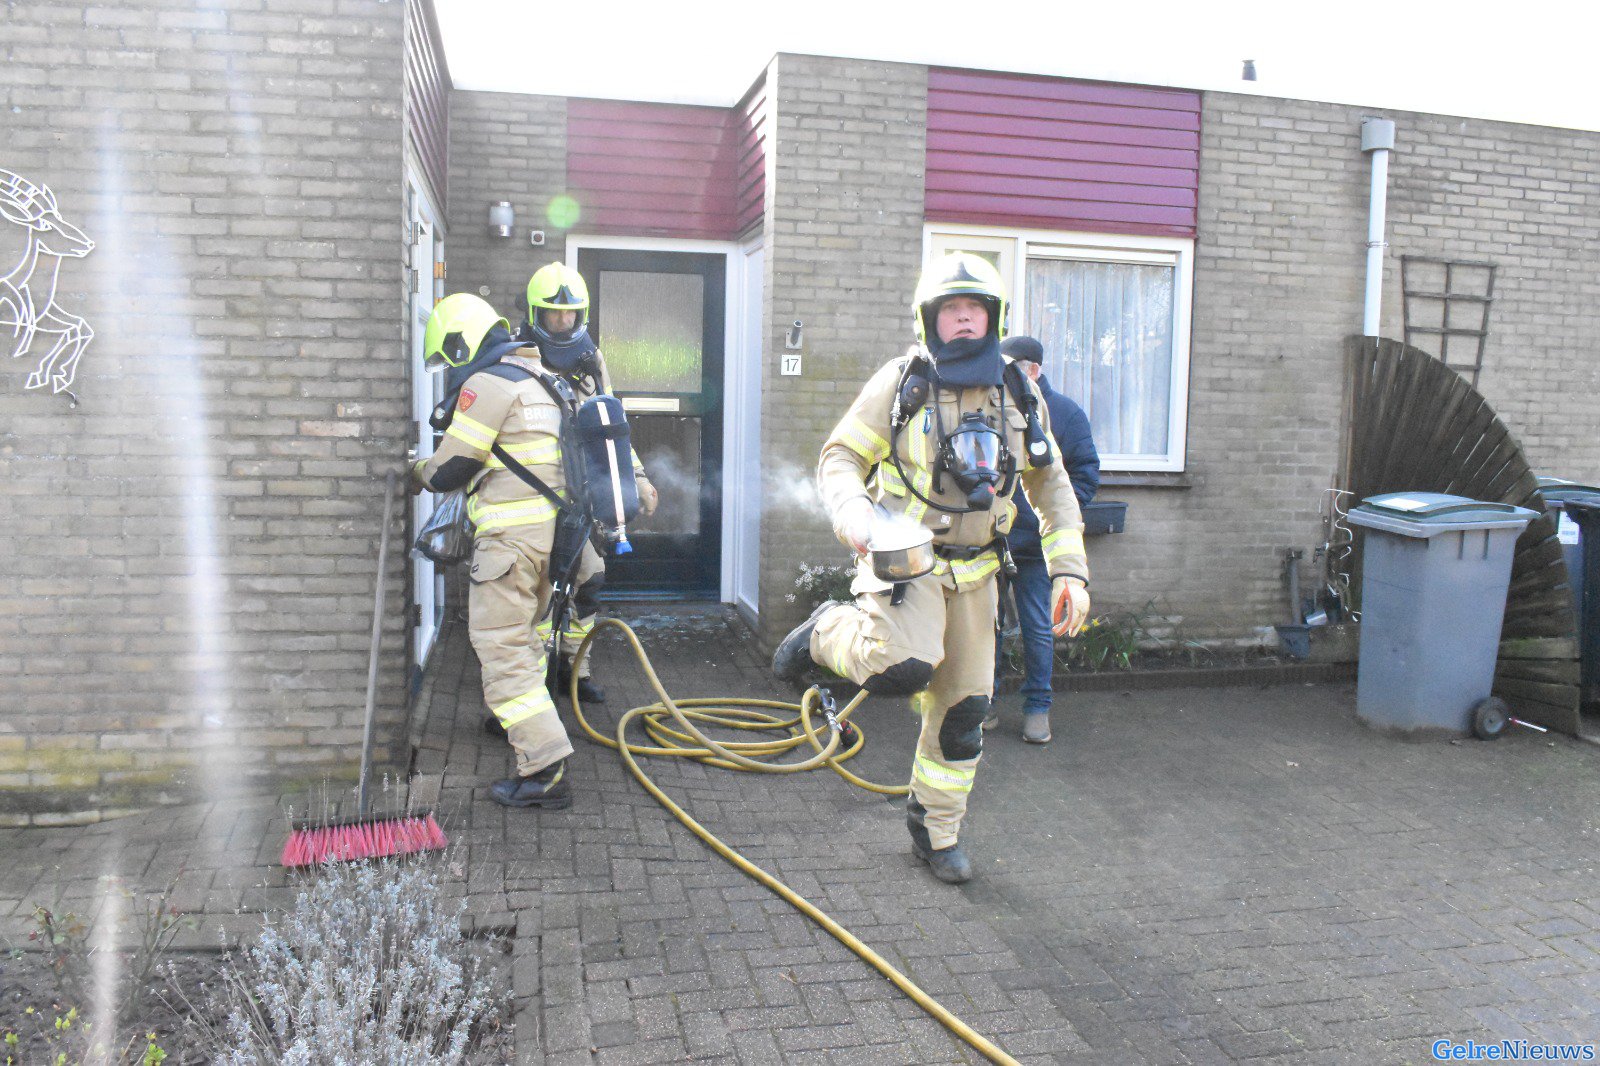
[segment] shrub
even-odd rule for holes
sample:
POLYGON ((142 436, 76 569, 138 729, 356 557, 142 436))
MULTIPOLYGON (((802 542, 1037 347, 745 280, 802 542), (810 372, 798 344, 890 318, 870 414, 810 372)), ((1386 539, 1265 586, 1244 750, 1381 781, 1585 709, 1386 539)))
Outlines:
POLYGON ((491 984, 481 965, 471 960, 458 924, 466 902, 451 911, 442 904, 437 860, 350 865, 326 864, 287 915, 268 919, 257 941, 227 965, 212 1016, 226 1019, 210 1028, 205 1042, 212 1045, 212 1061, 237 1066, 284 1063, 452 1064, 465 1062, 476 1024, 492 1006, 491 984))
POLYGON ((1155 601, 1151 600, 1137 611, 1118 612, 1093 617, 1059 654, 1070 667, 1093 671, 1114 668, 1124 670, 1132 669, 1132 657, 1150 637, 1147 624, 1155 609, 1155 601))
POLYGON ((809 611, 827 600, 848 601, 852 599, 850 588, 855 576, 855 567, 830 564, 811 565, 802 563, 797 569, 797 576, 794 583, 795 592, 788 595, 789 602, 800 602, 809 611))

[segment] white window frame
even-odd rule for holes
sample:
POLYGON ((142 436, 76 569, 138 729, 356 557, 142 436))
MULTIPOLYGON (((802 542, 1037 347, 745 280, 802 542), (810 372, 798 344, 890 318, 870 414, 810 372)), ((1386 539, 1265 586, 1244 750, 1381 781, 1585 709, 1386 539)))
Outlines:
MULTIPOLYGON (((417 459, 429 459, 434 451, 434 432, 428 420, 435 406, 443 397, 444 374, 429 372, 423 358, 423 339, 432 308, 443 293, 436 266, 444 257, 444 235, 441 212, 434 206, 419 168, 409 160, 405 169, 405 184, 410 195, 407 223, 410 227, 410 259, 406 281, 410 292, 405 301, 410 318, 412 409, 415 436, 412 442, 417 459)), ((444 623, 446 594, 444 569, 413 548, 413 581, 409 602, 419 608, 412 638, 413 663, 418 673, 426 669, 444 623)), ((432 515, 439 499, 435 494, 424 492, 411 497, 413 531, 421 528, 432 515)))
POLYGON ((1187 418, 1193 290, 1194 243, 1192 239, 1065 231, 1053 231, 940 223, 929 223, 924 226, 924 261, 956 249, 997 252, 1011 298, 1010 323, 1019 330, 1027 320, 1026 268, 1029 258, 1048 258, 1147 265, 1166 265, 1174 268, 1172 339, 1173 346, 1169 403, 1168 449, 1164 456, 1100 452, 1101 470, 1128 472, 1181 472, 1185 470, 1187 418))

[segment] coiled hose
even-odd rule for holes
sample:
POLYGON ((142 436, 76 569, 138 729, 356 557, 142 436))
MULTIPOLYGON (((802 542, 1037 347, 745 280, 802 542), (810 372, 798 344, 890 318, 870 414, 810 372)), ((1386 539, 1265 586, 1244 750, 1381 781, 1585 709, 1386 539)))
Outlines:
POLYGON ((577 722, 592 741, 618 751, 631 773, 656 800, 715 852, 806 915, 890 981, 921 1008, 991 1062, 1018 1066, 1013 1058, 961 1020, 827 914, 715 836, 662 791, 643 770, 635 756, 684 757, 715 767, 763 773, 800 773, 826 766, 855 786, 883 795, 905 795, 908 787, 875 784, 852 773, 842 765, 864 747, 865 734, 847 720, 868 695, 864 690, 825 720, 826 742, 819 738, 814 716, 821 706, 819 689, 811 687, 798 703, 742 698, 703 698, 674 700, 665 690, 634 630, 619 619, 599 619, 573 658, 569 696, 577 722), (577 694, 579 668, 603 627, 615 628, 624 635, 659 702, 630 709, 618 720, 614 738, 602 735, 587 722, 577 694), (720 743, 706 736, 697 723, 742 731, 783 733, 782 739, 720 743), (656 742, 653 746, 630 743, 625 735, 634 720, 640 720, 646 733, 656 742), (808 744, 814 751, 803 761, 783 763, 772 761, 808 744))

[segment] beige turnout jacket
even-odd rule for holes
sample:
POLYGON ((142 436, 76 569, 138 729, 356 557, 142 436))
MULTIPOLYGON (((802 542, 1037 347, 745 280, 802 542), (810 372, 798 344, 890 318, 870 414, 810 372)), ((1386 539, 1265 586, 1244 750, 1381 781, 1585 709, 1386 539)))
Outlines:
MULTIPOLYGON (((940 424, 946 434, 955 428, 965 412, 982 411, 1004 435, 1019 472, 1017 480, 1040 519, 1042 545, 1050 575, 1088 578, 1081 512, 1058 448, 1049 432, 1048 412, 1033 383, 1025 382, 1038 401, 1037 410, 1051 448, 1051 463, 1040 467, 1028 466, 1025 438, 1026 420, 1003 386, 939 390, 899 433, 896 447, 905 478, 890 459, 890 421, 899 381, 910 354, 884 365, 869 380, 822 447, 817 473, 818 491, 834 516, 851 498, 864 497, 933 531, 935 547, 983 546, 1008 531, 1016 509, 1010 498, 996 499, 993 509, 962 514, 928 506, 907 488, 906 477, 925 498, 961 510, 966 500, 946 474, 942 494, 934 489, 933 465, 938 452, 940 424)), ((958 589, 974 588, 993 577, 1001 565, 992 551, 970 560, 942 560, 934 573, 948 576, 958 589)))

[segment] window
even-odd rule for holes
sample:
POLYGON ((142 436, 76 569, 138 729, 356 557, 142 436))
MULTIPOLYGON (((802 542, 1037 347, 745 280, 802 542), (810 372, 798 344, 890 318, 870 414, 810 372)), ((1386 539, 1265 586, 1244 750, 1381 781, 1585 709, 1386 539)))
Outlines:
POLYGON ((1035 336, 1045 348, 1045 372, 1054 387, 1079 403, 1089 416, 1105 471, 1180 471, 1184 469, 1193 242, 1187 239, 929 226, 924 247, 929 257, 955 251, 973 252, 995 263, 1008 283, 1012 298, 1009 331, 1035 336))

